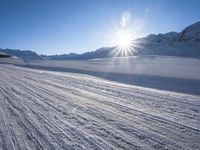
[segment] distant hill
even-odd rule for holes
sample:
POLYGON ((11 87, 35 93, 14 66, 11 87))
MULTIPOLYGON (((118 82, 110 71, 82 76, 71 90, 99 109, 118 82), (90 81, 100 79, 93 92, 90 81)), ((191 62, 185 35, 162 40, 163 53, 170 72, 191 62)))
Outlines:
POLYGON ((43 60, 43 57, 42 57, 35 52, 28 50, 20 50, 6 49, 0 49, 0 52, 4 53, 9 55, 18 57, 26 61, 27 59, 27 61, 30 60, 43 60))
MULTIPOLYGON (((133 51, 129 53, 128 52, 126 56, 140 55, 152 55, 175 56, 179 56, 196 58, 200 58, 200 22, 191 25, 187 27, 181 32, 180 33, 174 32, 170 32, 165 34, 161 34, 155 35, 156 34, 151 34, 143 38, 136 39, 133 41, 134 45, 132 49, 129 51, 133 51)), ((27 50, 26 51, 7 49, 0 49, 0 53, 1 52, 21 58, 24 60, 46 60, 44 59, 53 60, 77 60, 92 59, 108 57, 120 57, 124 56, 124 54, 119 52, 116 47, 105 47, 99 49, 95 51, 88 52, 81 54, 72 53, 68 54, 56 55, 39 55, 35 52, 27 50)))
POLYGON ((79 59, 83 60, 92 59, 98 58, 111 57, 110 52, 110 51, 115 48, 106 47, 108 48, 101 48, 95 51, 83 53, 84 54, 78 54, 74 53, 59 55, 52 55, 47 57, 47 59, 56 60, 64 60, 69 59, 67 60, 79 59))

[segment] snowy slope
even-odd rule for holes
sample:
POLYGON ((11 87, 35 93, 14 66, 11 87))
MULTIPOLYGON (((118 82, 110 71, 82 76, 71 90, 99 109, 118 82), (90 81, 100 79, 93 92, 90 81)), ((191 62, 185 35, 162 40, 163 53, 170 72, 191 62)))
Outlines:
POLYGON ((200 42, 200 22, 198 22, 194 24, 185 28, 182 32, 178 34, 178 36, 177 40, 180 41, 185 41, 196 42, 200 42))
POLYGON ((43 71, 39 71, 30 69, 24 69, 8 65, 0 65, 0 149, 60 149, 122 149, 146 149, 200 149, 200 97, 190 95, 167 92, 115 83, 86 75, 43 71))
POLYGON ((135 46, 136 51, 137 49, 138 55, 158 55, 177 56, 181 56, 199 58, 200 56, 200 21, 196 23, 191 25, 185 28, 182 32, 178 33, 174 32, 170 32, 165 34, 157 34, 159 35, 152 34, 146 37, 138 39, 135 40, 136 48, 135 46))

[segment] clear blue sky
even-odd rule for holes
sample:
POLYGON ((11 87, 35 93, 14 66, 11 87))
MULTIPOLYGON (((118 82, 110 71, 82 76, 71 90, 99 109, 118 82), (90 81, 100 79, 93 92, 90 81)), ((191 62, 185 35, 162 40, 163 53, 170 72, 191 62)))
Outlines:
POLYGON ((57 54, 73 52, 80 53, 87 51, 95 50, 101 47, 112 46, 115 44, 115 37, 113 36, 117 29, 121 27, 122 17, 125 11, 131 13, 131 19, 129 18, 128 28, 134 32, 134 36, 135 38, 144 36, 153 33, 165 33, 171 31, 180 31, 185 27, 200 20, 200 0, 0 0, 0 48, 8 48, 29 50, 33 50, 41 54, 57 54))

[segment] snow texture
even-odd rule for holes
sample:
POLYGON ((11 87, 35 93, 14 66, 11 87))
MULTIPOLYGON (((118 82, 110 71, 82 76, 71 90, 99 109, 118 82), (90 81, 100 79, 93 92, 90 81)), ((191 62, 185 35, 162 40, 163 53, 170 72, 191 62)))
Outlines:
POLYGON ((196 149, 200 149, 200 97, 187 94, 181 94, 134 86, 116 83, 87 75, 83 75, 72 73, 63 73, 29 69, 9 65, 1 64, 0 67, 0 149, 16 150, 21 149, 55 149, 59 150, 66 149, 130 149, 130 150, 137 149, 196 149))

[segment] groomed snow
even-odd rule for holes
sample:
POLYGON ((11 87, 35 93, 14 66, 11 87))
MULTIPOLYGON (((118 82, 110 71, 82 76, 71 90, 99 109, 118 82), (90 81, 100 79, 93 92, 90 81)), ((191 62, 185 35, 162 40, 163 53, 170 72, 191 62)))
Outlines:
POLYGON ((174 93, 139 87, 116 83, 86 75, 45 71, 21 68, 10 65, 0 65, 0 149, 18 150, 19 149, 79 149, 140 149, 200 149, 200 97, 191 95, 174 93))

